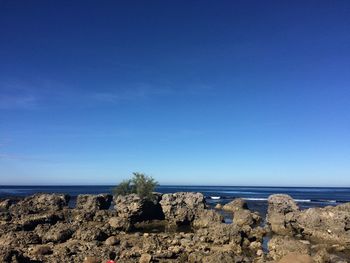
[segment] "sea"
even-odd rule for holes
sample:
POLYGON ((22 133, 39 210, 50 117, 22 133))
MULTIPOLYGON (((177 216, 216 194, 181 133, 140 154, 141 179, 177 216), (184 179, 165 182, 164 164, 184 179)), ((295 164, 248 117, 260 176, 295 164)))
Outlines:
MULTIPOLYGON (((333 187, 262 187, 240 186, 201 186, 179 185, 161 185, 156 188, 157 192, 163 193, 186 192, 200 192, 206 197, 206 201, 209 207, 213 207, 218 203, 223 204, 227 203, 236 198, 241 198, 245 199, 248 205, 249 209, 260 212, 264 216, 267 211, 267 200, 270 195, 280 193, 287 194, 294 198, 301 209, 316 207, 334 206, 343 203, 350 202, 350 188, 340 187, 335 188, 333 187)), ((77 195, 82 194, 88 194, 111 193, 114 186, 108 185, 82 185, 80 186, 76 185, 74 186, 0 186, 0 198, 15 197, 23 197, 38 193, 60 193, 69 194, 71 197, 70 207, 74 207, 77 195)))

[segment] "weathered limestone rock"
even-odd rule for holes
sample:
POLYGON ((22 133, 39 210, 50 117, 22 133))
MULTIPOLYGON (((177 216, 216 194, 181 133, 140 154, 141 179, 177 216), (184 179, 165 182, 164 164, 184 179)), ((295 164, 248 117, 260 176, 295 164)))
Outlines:
POLYGON ((15 222, 19 225, 20 225, 23 230, 29 231, 34 229, 37 225, 42 224, 48 224, 53 225, 60 221, 64 219, 61 215, 54 212, 47 212, 49 213, 37 214, 33 214, 24 216, 24 218, 17 221, 15 222))
POLYGON ((284 235, 289 234, 293 234, 293 230, 290 225, 293 220, 294 214, 299 212, 299 208, 295 202, 290 196, 281 194, 277 194, 275 195, 271 195, 268 200, 268 207, 267 222, 270 226, 272 231, 277 234, 284 235))
POLYGON ((300 254, 309 255, 310 255, 311 251, 311 246, 309 242, 304 242, 300 240, 294 239, 290 237, 284 236, 275 236, 273 237, 272 237, 268 244, 269 252, 270 256, 275 260, 279 260, 285 256, 291 253, 296 252, 300 254))
POLYGON ((112 199, 112 195, 108 194, 100 194, 98 195, 78 195, 77 200, 76 209, 81 209, 87 211, 108 210, 111 205, 112 199))
POLYGON ((193 193, 179 192, 172 194, 164 194, 160 203, 165 217, 168 221, 177 225, 183 225, 190 224, 200 212, 206 208, 205 199, 202 193, 193 193))
POLYGON ((226 211, 235 212, 235 211, 244 209, 248 209, 248 208, 247 204, 245 200, 240 198, 237 198, 232 201, 226 204, 222 207, 222 210, 226 211))
POLYGON ((258 212, 251 212, 250 210, 246 209, 238 209, 240 210, 236 210, 233 214, 233 223, 239 226, 243 226, 246 225, 251 226, 255 226, 259 224, 261 220, 261 218, 258 212))
POLYGON ((135 223, 144 221, 153 220, 160 220, 164 219, 164 215, 159 202, 159 195, 154 195, 154 200, 150 200, 142 198, 135 194, 131 194, 124 196, 118 196, 115 200, 115 209, 119 217, 129 220, 131 224, 135 224, 135 223))
POLYGON ((311 240, 317 242, 324 242, 330 244, 340 244, 349 247, 350 245, 350 203, 345 204, 334 207, 316 208, 311 208, 300 212, 296 218, 296 222, 292 225, 297 231, 302 233, 303 237, 311 240))
POLYGON ((197 228, 206 228, 216 223, 223 223, 224 221, 224 217, 215 211, 213 210, 209 210, 205 209, 205 210, 200 211, 193 221, 193 226, 197 228))
POLYGON ((69 199, 70 199, 69 195, 61 194, 35 194, 35 195, 27 197, 24 199, 13 205, 9 208, 12 215, 21 215, 37 213, 49 211, 55 211, 62 210, 63 208, 68 206, 69 199))
POLYGON ((71 238, 74 232, 74 231, 73 227, 68 224, 63 223, 59 223, 48 229, 50 230, 46 232, 42 238, 42 241, 45 243, 51 242, 56 243, 60 243, 64 242, 70 238, 71 238))

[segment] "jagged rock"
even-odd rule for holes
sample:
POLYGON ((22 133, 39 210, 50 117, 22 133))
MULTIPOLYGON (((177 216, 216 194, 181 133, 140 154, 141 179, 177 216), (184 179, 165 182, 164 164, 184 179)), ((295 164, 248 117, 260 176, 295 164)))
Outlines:
POLYGON ((112 199, 112 195, 108 194, 91 195, 85 194, 83 195, 78 195, 77 199, 76 208, 77 209, 88 211, 107 210, 111 205, 112 199))
POLYGON ((159 202, 159 195, 154 195, 154 200, 149 200, 144 198, 140 198, 137 194, 131 194, 130 195, 122 196, 120 195, 115 198, 115 209, 119 217, 128 219, 132 225, 138 222, 153 220, 160 220, 164 219, 164 215, 159 202))
POLYGON ((238 198, 226 204, 222 207, 222 210, 227 211, 234 212, 238 210, 247 209, 249 209, 248 208, 247 204, 245 200, 240 198, 238 198))
POLYGON ((289 234, 293 234, 293 230, 290 224, 294 219, 294 215, 299 212, 299 208, 295 202, 290 196, 281 194, 277 194, 275 195, 271 195, 268 199, 268 207, 267 222, 270 226, 272 231, 277 234, 284 235, 289 234))
POLYGON ((52 242, 56 243, 60 243, 64 242, 70 238, 71 238, 74 232, 73 228, 68 224, 60 223, 56 224, 56 225, 49 229, 49 231, 45 233, 42 239, 43 242, 45 243, 52 242))
POLYGON ((311 240, 317 242, 324 242, 330 244, 340 244, 349 247, 350 245, 350 203, 345 204, 334 207, 316 208, 312 208, 305 210, 301 211, 297 216, 294 223, 292 225, 296 232, 302 233, 303 237, 311 240))
POLYGON ((239 227, 235 225, 231 224, 227 224, 215 223, 217 224, 213 224, 207 228, 202 228, 197 230, 197 232, 198 236, 202 237, 205 242, 214 243, 212 244, 221 245, 230 243, 235 244, 241 244, 242 240, 242 229, 239 227))
POLYGON ((200 211, 193 221, 193 226, 197 228, 206 228, 210 226, 214 223, 223 223, 224 221, 224 217, 213 210, 209 210, 205 209, 205 210, 200 211))
POLYGON ((35 233, 27 231, 11 231, 2 235, 1 234, 0 242, 0 246, 5 246, 15 248, 21 247, 26 245, 37 244, 41 243, 41 238, 35 233))
POLYGON ((25 216, 24 218, 16 222, 22 227, 23 230, 29 231, 34 229, 37 225, 42 224, 49 224, 53 225, 57 223, 58 221, 63 220, 62 215, 58 214, 54 212, 53 213, 49 212, 51 213, 38 214, 34 214, 25 216))
POLYGON ((294 239, 290 237, 284 236, 276 236, 272 237, 268 244, 269 251, 269 255, 275 260, 279 260, 290 253, 296 252, 300 254, 305 254, 309 255, 311 252, 311 248, 310 243, 304 242, 300 240, 294 239))
POLYGON ((93 222, 85 224, 78 228, 74 234, 73 233, 73 238, 84 241, 88 242, 93 241, 104 241, 108 238, 110 233, 109 232, 107 228, 103 225, 98 223, 93 222))
POLYGON ((9 208, 11 214, 22 216, 20 215, 39 213, 41 212, 62 210, 63 208, 68 206, 68 204, 70 197, 69 195, 61 194, 35 194, 35 195, 27 197, 17 203, 13 205, 9 208))
POLYGON ((171 223, 178 225, 183 225, 190 224, 200 212, 206 208, 205 199, 202 193, 193 193, 179 192, 172 194, 164 194, 160 202, 164 214, 166 219, 171 223))

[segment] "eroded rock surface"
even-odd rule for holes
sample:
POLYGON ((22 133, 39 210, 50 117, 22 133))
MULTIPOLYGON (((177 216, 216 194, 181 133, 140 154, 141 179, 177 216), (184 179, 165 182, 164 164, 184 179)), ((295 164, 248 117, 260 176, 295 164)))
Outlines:
POLYGON ((195 220, 196 216, 200 214, 206 207, 205 199, 202 193, 198 193, 179 192, 172 194, 164 194, 160 203, 166 220, 167 220, 171 223, 178 225, 184 225, 192 223, 195 220))

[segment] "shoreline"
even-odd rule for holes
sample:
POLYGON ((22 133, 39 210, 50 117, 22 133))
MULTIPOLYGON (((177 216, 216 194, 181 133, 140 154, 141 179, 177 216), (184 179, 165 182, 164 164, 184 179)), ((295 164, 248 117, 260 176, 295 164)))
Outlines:
POLYGON ((216 207, 208 206, 204 194, 192 192, 178 192, 170 194, 155 194, 153 202, 133 195, 114 197, 109 194, 89 195, 77 195, 75 207, 69 207, 70 196, 62 194, 38 194, 14 200, 9 199, 0 201, 0 262, 10 262, 6 257, 22 258, 22 262, 65 262, 82 262, 87 263, 96 261, 86 261, 86 257, 93 257, 99 262, 105 262, 109 259, 125 262, 216 262, 218 257, 226 258, 232 262, 276 262, 296 250, 318 262, 328 262, 325 257, 341 260, 350 257, 350 251, 344 244, 350 241, 350 236, 347 230, 350 207, 350 203, 322 208, 301 209, 290 196, 278 194, 269 197, 266 215, 254 211, 246 200, 239 198, 216 207), (230 221, 225 220, 224 215, 231 217, 230 221), (338 228, 343 224, 344 230, 338 228))

